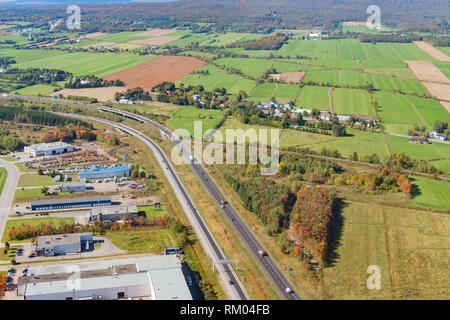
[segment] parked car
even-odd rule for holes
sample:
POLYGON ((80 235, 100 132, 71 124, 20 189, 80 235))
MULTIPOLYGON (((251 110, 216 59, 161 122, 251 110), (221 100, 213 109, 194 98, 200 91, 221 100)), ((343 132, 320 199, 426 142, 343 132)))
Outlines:
POLYGON ((10 273, 11 273, 15 274, 17 270, 14 268, 12 268, 7 271, 10 273))
POLYGON ((30 255, 29 253, 28 258, 32 258, 36 257, 36 253, 34 252, 30 253, 30 255))

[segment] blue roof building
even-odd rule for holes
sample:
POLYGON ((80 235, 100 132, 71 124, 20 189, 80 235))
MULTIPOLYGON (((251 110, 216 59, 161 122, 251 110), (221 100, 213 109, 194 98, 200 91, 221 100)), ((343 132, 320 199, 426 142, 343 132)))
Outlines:
POLYGON ((96 165, 91 166, 89 170, 80 170, 79 175, 80 179, 100 179, 105 178, 124 177, 128 177, 130 174, 130 168, 128 164, 109 168, 101 168, 100 166, 96 165))

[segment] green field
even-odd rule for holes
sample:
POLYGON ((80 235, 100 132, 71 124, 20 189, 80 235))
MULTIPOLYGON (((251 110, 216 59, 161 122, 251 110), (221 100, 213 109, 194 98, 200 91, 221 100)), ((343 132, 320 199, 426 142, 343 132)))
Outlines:
POLYGON ((149 206, 138 206, 137 208, 139 212, 140 213, 144 213, 147 218, 154 217, 164 217, 168 215, 167 211, 162 207, 158 208, 154 208, 156 207, 153 205, 149 206))
POLYGON ((1 167, 0 168, 0 195, 2 194, 3 188, 7 178, 7 172, 5 168, 1 167))
POLYGON ((388 142, 390 148, 392 152, 399 152, 404 153, 410 157, 417 160, 445 159, 450 159, 450 147, 446 144, 434 142, 428 145, 419 145, 408 143, 409 139, 395 136, 387 136, 386 138, 388 142))
POLYGON ((378 112, 385 127, 387 132, 403 134, 406 134, 408 129, 415 125, 430 127, 432 123, 428 123, 416 107, 406 96, 399 94, 384 92, 374 92, 374 98, 378 105, 378 112))
POLYGON ((0 248, 0 261, 10 261, 16 258, 16 253, 17 249, 22 248, 24 247, 21 245, 17 246, 10 246, 9 249, 6 254, 4 253, 5 247, 0 248))
POLYGON ((300 91, 296 104, 297 107, 308 109, 325 109, 330 110, 329 103, 329 99, 328 97, 329 87, 304 86, 300 91))
POLYGON ((221 121, 223 116, 223 112, 219 110, 204 110, 193 107, 180 107, 171 114, 171 119, 167 122, 171 129, 185 129, 189 131, 194 136, 194 122, 200 121, 202 124, 202 134, 204 134, 207 130, 212 129, 221 121))
POLYGON ((272 60, 264 59, 238 58, 224 58, 214 61, 219 65, 229 68, 238 69, 244 74, 248 75, 255 78, 259 78, 263 73, 269 69, 274 68, 277 72, 281 73, 286 72, 303 71, 308 70, 306 66, 298 64, 281 62, 272 60))
POLYGON ((287 103, 285 102, 295 101, 296 98, 299 92, 299 86, 294 84, 279 84, 278 87, 277 91, 275 92, 274 97, 275 98, 281 103, 287 103))
POLYGON ((95 75, 100 77, 108 75, 119 71, 124 70, 156 58, 158 56, 144 55, 140 55, 129 53, 101 53, 77 52, 71 53, 55 50, 20 50, 0 49, 0 56, 14 56, 17 62, 13 67, 24 68, 50 68, 59 69, 73 73, 75 75, 95 75), (21 51, 27 51, 25 54, 21 51))
POLYGON ((370 96, 368 92, 364 90, 350 89, 342 89, 338 88, 333 90, 333 108, 335 113, 340 114, 361 115, 376 116, 376 113, 371 103, 370 96))
POLYGON ((12 93, 16 93, 20 95, 49 95, 49 94, 54 92, 56 88, 50 85, 37 84, 32 86, 26 87, 22 89, 12 91, 14 92, 12 93))
POLYGON ((450 289, 448 281, 441 280, 448 278, 448 243, 447 238, 450 231, 450 215, 371 204, 345 201, 342 213, 342 228, 336 227, 339 238, 336 251, 336 259, 333 265, 324 269, 323 281, 327 295, 335 299, 363 299, 445 299, 450 289), (381 283, 381 290, 369 290, 366 285, 368 277, 367 269, 371 264, 380 267, 381 283))
POLYGON ((450 184, 444 181, 440 181, 418 177, 413 177, 413 183, 417 188, 417 193, 419 194, 414 196, 414 203, 421 206, 432 207, 434 208, 450 210, 450 184))
MULTIPOLYGON (((60 182, 55 182, 55 179, 51 177, 46 175, 31 174, 27 174, 25 175, 21 175, 19 179, 18 187, 23 187, 44 186, 49 186, 58 185, 62 183, 60 182)), ((68 176, 73 179, 71 180, 73 181, 77 181, 78 179, 78 175, 73 174, 68 176)))
POLYGON ((130 253, 160 253, 164 251, 164 249, 174 247, 178 245, 176 236, 170 228, 150 228, 140 231, 131 231, 109 232, 106 233, 106 237, 112 241, 119 249, 126 250, 130 253))
MULTIPOLYGON (((35 226, 39 225, 43 223, 48 223, 56 226, 63 222, 70 224, 74 224, 74 218, 57 218, 52 217, 48 218, 37 218, 25 219, 21 219, 7 220, 5 228, 2 238, 3 243, 9 240, 9 236, 8 235, 10 230, 14 227, 19 227, 24 224, 28 225, 35 226)), ((30 239, 26 240, 18 241, 14 240, 14 243, 28 242, 30 239)))
POLYGON ((250 97, 253 101, 258 101, 267 102, 269 101, 277 86, 273 83, 263 83, 259 85, 251 92, 250 97))

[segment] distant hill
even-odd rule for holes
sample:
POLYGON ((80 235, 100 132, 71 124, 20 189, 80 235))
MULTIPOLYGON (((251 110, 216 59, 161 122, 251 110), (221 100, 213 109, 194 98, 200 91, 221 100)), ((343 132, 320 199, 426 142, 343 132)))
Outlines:
MULTIPOLYGON (((268 32, 281 28, 314 28, 333 29, 344 21, 366 21, 369 16, 366 11, 369 6, 374 4, 374 0, 217 0, 180 0, 176 1, 166 0, 133 1, 129 0, 110 0, 108 5, 102 0, 41 0, 36 2, 24 0, 8 1, 0 0, 0 8, 2 2, 9 5, 22 3, 59 4, 64 5, 82 2, 83 21, 89 23, 89 29, 110 32, 121 30, 141 24, 159 27, 172 27, 181 25, 189 25, 201 22, 213 25, 212 31, 226 32, 230 30, 240 32, 268 32), (121 21, 113 26, 110 21, 121 21)), ((381 23, 386 26, 419 31, 436 31, 443 33, 449 30, 450 7, 447 0, 377 0, 376 4, 381 8, 381 23)), ((8 10, 2 18, 18 16, 25 17, 33 17, 34 21, 39 21, 40 17, 61 14, 62 7, 56 10, 54 6, 48 8, 40 7, 22 8, 18 11, 8 10)), ((42 25, 47 23, 41 20, 42 25)))

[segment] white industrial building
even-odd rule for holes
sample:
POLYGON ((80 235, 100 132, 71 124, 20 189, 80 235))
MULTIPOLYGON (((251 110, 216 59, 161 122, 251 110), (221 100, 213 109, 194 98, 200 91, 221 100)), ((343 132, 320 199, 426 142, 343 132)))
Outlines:
POLYGON ((87 215, 87 219, 89 222, 102 221, 116 221, 123 220, 124 216, 129 216, 130 218, 134 218, 138 217, 138 210, 136 205, 123 205, 119 206, 97 207, 91 209, 87 215))
POLYGON ((25 300, 85 300, 94 299, 109 300, 139 298, 146 298, 154 300, 192 300, 192 296, 182 270, 182 266, 178 258, 172 255, 157 256, 95 261, 73 264, 65 264, 29 267, 28 276, 20 277, 17 289, 18 296, 24 296, 25 300))
POLYGON ((29 146, 25 146, 24 148, 24 152, 28 155, 32 157, 48 156, 53 155, 65 153, 72 152, 74 151, 73 147, 69 144, 61 142, 54 142, 52 143, 46 143, 36 144, 29 146))

